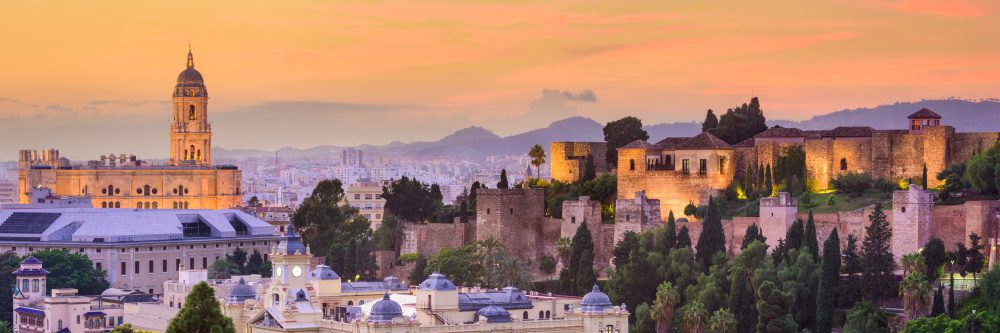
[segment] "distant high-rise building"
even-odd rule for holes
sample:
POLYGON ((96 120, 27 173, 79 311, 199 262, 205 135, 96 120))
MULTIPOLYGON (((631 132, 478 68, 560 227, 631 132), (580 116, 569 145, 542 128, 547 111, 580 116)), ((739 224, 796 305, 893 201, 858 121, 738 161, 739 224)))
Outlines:
POLYGON ((347 148, 342 151, 342 164, 346 166, 353 166, 360 167, 364 165, 363 160, 363 151, 357 149, 351 148, 347 148))

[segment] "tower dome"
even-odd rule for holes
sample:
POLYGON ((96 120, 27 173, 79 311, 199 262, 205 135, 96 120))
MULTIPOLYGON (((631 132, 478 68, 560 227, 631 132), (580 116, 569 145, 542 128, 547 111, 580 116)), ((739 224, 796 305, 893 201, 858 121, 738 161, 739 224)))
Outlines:
POLYGON ((490 305, 485 307, 481 308, 476 311, 476 315, 477 321, 480 316, 487 318, 487 323, 506 323, 513 322, 510 313, 505 308, 494 305, 490 305))
POLYGON ((340 279, 339 275, 330 268, 330 266, 324 265, 318 265, 310 274, 311 279, 318 280, 333 280, 340 279))
POLYGON ((189 50, 187 58, 186 68, 178 75, 174 95, 176 97, 207 97, 207 91, 202 74, 197 70, 195 69, 193 57, 193 53, 189 50))
POLYGON ((301 238, 297 233, 293 224, 289 224, 287 228, 284 237, 282 237, 277 246, 279 252, 285 252, 289 254, 306 254, 306 249, 301 240, 301 238))
POLYGON ((586 294, 581 301, 581 310, 585 313, 601 313, 613 306, 608 295, 602 292, 597 284, 592 287, 592 291, 586 294))
POLYGON ((254 299, 256 298, 256 293, 252 287, 246 284, 245 280, 242 278, 240 278, 239 283, 235 286, 230 289, 225 299, 227 303, 244 303, 244 301, 254 299))
POLYGON ((372 307, 369 317, 369 321, 382 323, 391 322, 393 318, 402 317, 403 315, 401 306, 395 301, 391 300, 388 293, 385 293, 383 299, 375 303, 372 307))

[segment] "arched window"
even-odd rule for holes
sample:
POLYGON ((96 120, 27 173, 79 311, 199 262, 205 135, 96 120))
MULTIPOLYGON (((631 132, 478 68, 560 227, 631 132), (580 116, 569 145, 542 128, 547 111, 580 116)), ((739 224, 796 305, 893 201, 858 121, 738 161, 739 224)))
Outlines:
POLYGON ((114 205, 114 208, 121 208, 121 204, 120 201, 116 201, 114 205))
POLYGON ((189 120, 196 120, 196 118, 195 105, 190 105, 189 108, 189 120))
POLYGON ((538 317, 539 319, 543 319, 544 317, 544 311, 539 311, 538 317))
POLYGON ((188 159, 188 151, 186 148, 184 151, 184 158, 185 160, 188 159))
POLYGON ((848 167, 846 158, 842 158, 840 162, 840 170, 845 171, 846 171, 848 167))
POLYGON ((353 306, 353 301, 348 301, 347 305, 349 306, 353 306))
POLYGON ((158 209, 158 202, 152 202, 152 208, 154 209, 158 209))
POLYGON ((184 207, 182 208, 186 209, 189 209, 189 204, 188 202, 184 202, 184 207))
POLYGON ((60 331, 63 327, 63 322, 60 318, 58 321, 58 328, 60 331))
POLYGON ((178 209, 178 202, 174 201, 176 202, 173 202, 173 209, 178 209))
POLYGON ((527 311, 523 312, 522 318, 525 320, 529 319, 527 311))
POLYGON ((197 160, 201 160, 201 152, 199 148, 197 151, 197 158, 196 158, 197 160))
POLYGON ((634 171, 635 169, 635 161, 631 159, 629 161, 629 170, 634 171))
POLYGON ((107 193, 109 196, 114 194, 114 189, 113 185, 108 185, 107 192, 107 193))
POLYGON ((102 207, 100 208, 108 208, 107 206, 107 202, 102 202, 101 205, 102 207))
POLYGON ((551 312, 548 310, 546 310, 545 313, 545 318, 550 319, 551 317, 551 312))
POLYGON ((143 188, 143 195, 145 196, 149 196, 150 194, 150 187, 149 185, 145 185, 143 188))
POLYGON ((150 202, 145 202, 144 204, 144 208, 147 209, 151 208, 150 202))

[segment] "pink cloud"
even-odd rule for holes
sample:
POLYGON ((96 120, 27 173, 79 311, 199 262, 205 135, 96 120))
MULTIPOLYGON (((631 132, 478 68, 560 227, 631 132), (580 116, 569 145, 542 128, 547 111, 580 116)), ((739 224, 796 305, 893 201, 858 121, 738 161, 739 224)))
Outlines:
POLYGON ((864 0, 863 3, 870 6, 896 11, 912 13, 926 14, 949 17, 980 17, 988 15, 994 12, 998 6, 994 1, 971 0, 864 0))

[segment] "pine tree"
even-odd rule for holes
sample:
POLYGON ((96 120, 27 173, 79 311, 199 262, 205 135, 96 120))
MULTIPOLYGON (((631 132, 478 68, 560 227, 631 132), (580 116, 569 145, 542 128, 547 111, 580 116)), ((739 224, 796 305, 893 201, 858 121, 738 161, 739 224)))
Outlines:
POLYGON ((944 314, 946 310, 945 307, 943 297, 943 285, 939 285, 936 292, 933 300, 932 309, 930 317, 935 317, 939 315, 944 314))
POLYGON ((747 227, 744 238, 741 244, 741 250, 745 248, 755 241, 758 241, 762 243, 766 243, 766 238, 761 232, 760 228, 754 223, 747 227))
POLYGON ((691 248, 691 241, 687 227, 685 225, 681 227, 679 233, 678 231, 677 242, 675 248, 691 248))
POLYGON ((703 271, 707 272, 712 263, 712 259, 718 251, 725 253, 726 247, 724 232, 721 222, 721 217, 715 204, 715 200, 710 196, 708 206, 703 224, 703 228, 700 234, 696 248, 697 259, 701 264, 703 271))
POLYGON ((790 312, 794 306, 794 295, 788 291, 784 291, 771 281, 764 281, 758 289, 757 309, 759 314, 758 317, 757 332, 763 332, 767 333, 774 332, 798 332, 798 327, 790 312))
POLYGON ((843 273, 847 275, 846 283, 842 285, 839 292, 840 306, 850 306, 857 300, 861 290, 860 276, 863 270, 861 261, 861 257, 858 251, 857 238, 855 235, 849 233, 847 239, 847 243, 842 256, 843 265, 842 269, 843 273))
POLYGON ((675 247, 677 243, 677 239, 675 219, 672 210, 668 212, 667 222, 664 231, 664 242, 663 246, 667 249, 671 249, 675 247))
POLYGON ((812 209, 808 213, 808 217, 806 225, 802 242, 802 251, 806 251, 812 255, 815 260, 819 260, 818 243, 815 224, 812 209))
POLYGON ((234 326, 232 320, 224 315, 221 310, 220 305, 216 299, 212 288, 205 282, 201 282, 193 287, 186 299, 182 308, 178 313, 170 322, 165 333, 212 333, 216 332, 231 333, 235 332, 234 326))
POLYGON ((264 265, 262 254, 255 248, 253 252, 247 261, 246 270, 244 274, 260 274, 261 269, 264 265))
POLYGON ((816 333, 827 333, 831 332, 834 313, 836 309, 836 295, 840 279, 841 257, 838 231, 835 227, 830 235, 824 243, 823 257, 822 257, 819 287, 817 294, 816 333))
POLYGON ((893 294, 890 286, 895 266, 893 255, 891 251, 891 242, 892 232, 886 216, 882 209, 882 203, 876 203, 873 211, 869 217, 870 223, 866 230, 866 234, 862 244, 862 254, 863 276, 862 280, 864 295, 869 298, 876 300, 881 297, 893 294))
POLYGON ((501 172, 500 176, 500 180, 497 184, 496 188, 501 189, 507 189, 509 188, 509 184, 507 176, 507 173, 505 169, 502 169, 501 172))

